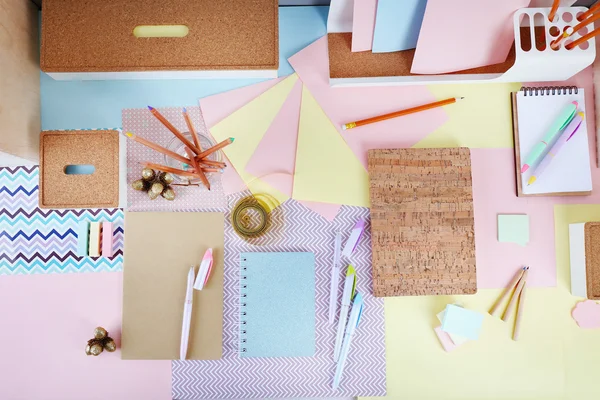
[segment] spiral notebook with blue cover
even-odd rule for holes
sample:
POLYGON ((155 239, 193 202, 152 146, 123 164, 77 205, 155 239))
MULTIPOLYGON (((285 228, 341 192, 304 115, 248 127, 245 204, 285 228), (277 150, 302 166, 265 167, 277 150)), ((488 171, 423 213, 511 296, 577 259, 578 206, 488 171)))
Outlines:
POLYGON ((313 253, 242 253, 240 263, 240 357, 310 357, 315 355, 315 258, 313 253))

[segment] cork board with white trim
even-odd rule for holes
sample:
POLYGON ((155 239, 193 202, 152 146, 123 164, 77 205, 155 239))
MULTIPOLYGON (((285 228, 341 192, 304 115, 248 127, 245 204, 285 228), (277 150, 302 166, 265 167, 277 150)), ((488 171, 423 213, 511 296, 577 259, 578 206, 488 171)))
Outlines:
POLYGON ((370 182, 373 282, 374 295, 378 297, 424 295, 474 294, 477 290, 476 274, 472 185, 470 150, 466 148, 442 148, 438 149, 390 149, 368 150, 368 167, 370 182))
POLYGON ((115 130, 82 130, 78 131, 43 131, 40 136, 40 161, 39 204, 40 208, 117 208, 119 203, 119 133, 115 130), (89 174, 67 174, 67 166, 93 166, 93 172, 89 174))
POLYGON ((108 72, 153 71, 236 70, 277 70, 279 61, 278 46, 278 0, 89 0, 83 1, 61 0, 44 0, 42 15, 41 54, 41 67, 44 72, 108 72), (186 26, 188 31, 185 37, 135 37, 133 31, 137 26, 162 26, 167 25, 186 26))
POLYGON ((584 225, 585 243, 586 269, 587 299, 600 300, 600 222, 589 222, 584 225))

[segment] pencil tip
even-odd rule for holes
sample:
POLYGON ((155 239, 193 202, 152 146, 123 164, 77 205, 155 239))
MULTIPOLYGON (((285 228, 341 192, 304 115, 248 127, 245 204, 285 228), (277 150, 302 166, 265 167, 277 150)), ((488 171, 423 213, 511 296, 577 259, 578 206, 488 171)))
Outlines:
POLYGON ((183 109, 184 114, 185 113, 187 113, 187 111, 185 107, 183 109))
POLYGON ((231 137, 230 136, 230 141, 233 142, 235 141, 235 138, 231 137))
POLYGON ((154 110, 154 108, 150 106, 147 106, 150 111, 154 110))
POLYGON ((125 134, 126 136, 131 138, 133 135, 131 132, 125 132, 125 134))

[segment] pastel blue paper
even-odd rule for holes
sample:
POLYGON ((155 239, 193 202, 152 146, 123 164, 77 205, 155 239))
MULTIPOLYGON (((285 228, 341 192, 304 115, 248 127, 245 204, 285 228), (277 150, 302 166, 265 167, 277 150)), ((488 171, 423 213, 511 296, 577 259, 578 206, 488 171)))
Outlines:
POLYGON ((416 48, 418 38, 425 11, 427 0, 379 0, 377 6, 376 21, 372 49, 372 53, 379 53, 399 51, 416 48))
POLYGON ((241 302, 240 311, 240 357, 311 357, 315 355, 315 259, 313 253, 241 253, 240 285, 241 302))
POLYGON ((472 340, 477 340, 483 323, 483 314, 451 304, 448 304, 445 310, 445 314, 442 323, 441 329, 448 333, 462 336, 472 340))

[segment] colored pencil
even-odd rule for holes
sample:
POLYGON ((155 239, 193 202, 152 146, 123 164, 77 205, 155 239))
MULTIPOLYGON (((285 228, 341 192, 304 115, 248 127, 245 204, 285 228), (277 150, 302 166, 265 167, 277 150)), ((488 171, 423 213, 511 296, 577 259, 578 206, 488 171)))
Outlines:
POLYGON ((149 168, 160 171, 167 172, 182 176, 189 177, 199 178, 199 175, 195 172, 187 171, 166 166, 158 164, 147 162, 141 162, 142 165, 149 168))
POLYGON ((207 178, 205 174, 202 172, 201 168, 195 158, 193 153, 190 149, 186 147, 185 150, 188 155, 190 158, 195 171, 198 175, 200 179, 210 192, 210 183, 207 178))
POLYGON ((594 30, 574 41, 565 45, 565 48, 570 50, 579 45, 600 34, 600 28, 598 28, 594 30))
MULTIPOLYGON (((201 167, 201 170, 206 173, 212 172, 213 173, 223 173, 224 171, 224 169, 218 168, 209 168, 201 167)), ((196 170, 193 168, 191 168, 187 171, 193 172, 196 170)))
POLYGON ((204 165, 222 168, 225 168, 227 165, 223 162, 214 161, 205 159, 203 159, 199 161, 200 164, 204 164, 204 165))
POLYGON ((347 123, 342 126, 342 130, 347 130, 366 125, 382 121, 407 115, 447 105, 452 104, 465 98, 463 97, 456 98, 451 98, 436 102, 419 106, 383 115, 361 120, 354 122, 347 123))
POLYGON ((519 298, 517 314, 513 334, 513 340, 518 340, 519 332, 520 334, 521 321, 523 313, 523 309, 525 301, 526 291, 526 282, 525 282, 521 290, 521 292, 519 298))
POLYGON ((194 141, 194 143, 199 151, 201 152, 202 150, 201 143, 200 145, 200 140, 187 111, 186 108, 183 108, 183 115, 186 123, 194 141))
POLYGON ((554 0, 553 3, 551 10, 548 17, 548 18, 551 23, 554 19, 556 15, 557 10, 560 4, 560 0, 554 0))
POLYGON ((527 267, 523 267, 516 273, 513 279, 506 288, 501 296, 497 301, 489 312, 492 316, 496 316, 496 311, 497 313, 499 307, 513 291, 522 277, 527 267))
POLYGON ((200 152, 193 143, 192 143, 178 130, 161 114, 154 108, 148 105, 148 108, 154 117, 155 117, 168 129, 185 145, 193 150, 195 154, 201 153, 200 152))
POLYGON ((164 154, 183 163, 190 164, 191 166, 191 161, 188 159, 176 153, 157 144, 137 136, 130 132, 123 133, 129 138, 160 153, 164 154))
POLYGON ((582 29, 587 25, 599 19, 600 19, 600 14, 596 14, 578 24, 573 27, 566 28, 564 33, 558 37, 553 41, 552 41, 550 45, 552 49, 558 49, 560 43, 565 39, 571 36, 576 32, 582 29))
POLYGON ((522 288, 526 281, 529 269, 528 267, 524 272, 524 273, 520 280, 510 301, 502 318, 503 321, 507 321, 510 317, 516 305, 518 299, 518 295, 521 293, 522 288))
POLYGON ((234 142, 235 138, 229 138, 208 149, 202 152, 196 156, 196 159, 200 161, 204 158, 217 151, 225 147, 234 142))
POLYGON ((589 8, 589 10, 583 13, 576 18, 580 21, 584 21, 585 20, 592 15, 592 14, 600 9, 600 2, 598 2, 593 5, 593 6, 589 8))

